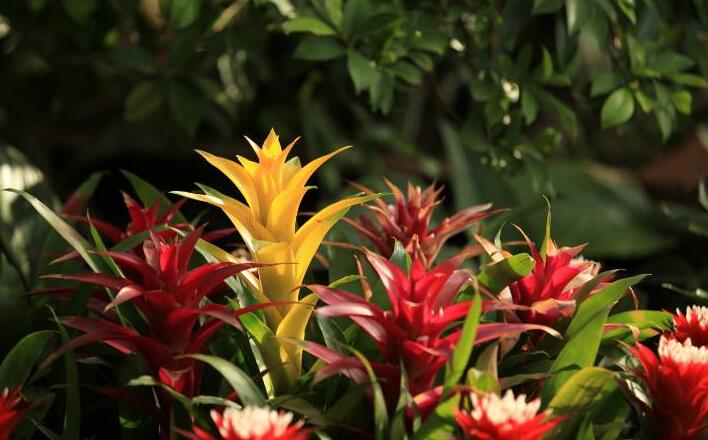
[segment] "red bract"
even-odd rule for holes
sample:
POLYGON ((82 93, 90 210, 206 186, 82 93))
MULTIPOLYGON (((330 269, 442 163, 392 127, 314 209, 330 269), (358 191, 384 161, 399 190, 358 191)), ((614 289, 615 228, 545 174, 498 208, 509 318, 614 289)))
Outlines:
MULTIPOLYGON (((152 230, 156 235, 165 240, 175 239, 177 233, 172 229, 165 229, 161 231, 155 231, 156 228, 168 226, 179 229, 192 229, 191 225, 184 223, 178 223, 174 221, 185 200, 180 200, 161 212, 159 199, 155 200, 151 206, 144 206, 123 191, 123 200, 131 221, 123 228, 105 221, 84 216, 74 215, 71 210, 66 216, 85 224, 91 224, 112 243, 118 243, 145 231, 152 230)), ((233 228, 212 231, 204 235, 203 239, 209 242, 233 233, 233 228)))
POLYGON ((682 342, 690 338, 694 346, 703 347, 708 346, 708 306, 693 306, 687 307, 685 316, 679 309, 673 317, 675 328, 672 333, 667 334, 666 336, 682 342))
MULTIPOLYGON (((77 215, 67 215, 71 218, 86 224, 92 223, 95 228, 112 242, 117 243, 146 230, 154 229, 159 226, 171 225, 176 227, 186 225, 178 225, 173 223, 174 218, 185 201, 181 200, 173 205, 162 213, 159 212, 159 200, 155 200, 150 207, 144 206, 140 204, 125 192, 122 192, 123 200, 129 215, 131 221, 123 228, 105 221, 77 215)), ((161 238, 166 239, 172 238, 177 234, 173 231, 168 229, 160 232, 156 232, 161 238)))
POLYGON ((651 402, 650 406, 638 399, 639 403, 647 413, 659 438, 670 440, 678 440, 699 438, 706 433, 704 425, 708 418, 708 347, 694 347, 689 338, 682 342, 662 336, 659 344, 658 357, 648 348, 641 344, 628 348, 631 353, 640 363, 641 367, 633 371, 641 380, 647 389, 651 402))
POLYGON ((186 395, 191 395, 196 392, 200 374, 192 359, 179 357, 185 354, 201 352, 214 333, 225 323, 239 326, 236 316, 267 305, 258 305, 233 312, 226 306, 218 304, 202 304, 202 300, 216 291, 226 279, 243 271, 255 268, 256 264, 211 263, 202 265, 189 272, 188 264, 202 231, 200 227, 182 240, 166 241, 155 234, 143 246, 144 260, 132 253, 106 252, 101 254, 112 258, 121 269, 125 277, 98 273, 48 275, 47 278, 73 280, 102 286, 116 293, 114 299, 105 307, 105 311, 129 301, 136 306, 145 318, 148 330, 146 336, 111 320, 76 317, 66 319, 63 324, 87 333, 65 345, 62 352, 93 341, 102 341, 124 353, 140 353, 154 369, 154 374, 165 384, 186 395), (199 324, 199 317, 211 318, 199 324))
POLYGON ((574 298, 580 287, 596 275, 600 266, 593 262, 576 258, 584 246, 557 248, 551 239, 547 239, 546 252, 544 256, 540 254, 533 243, 528 242, 535 264, 533 272, 512 283, 509 287, 511 298, 514 304, 530 308, 526 310, 518 311, 517 315, 522 322, 553 326, 561 317, 572 316, 575 309, 575 303, 574 298))
POLYGON ((302 422, 292 423, 294 414, 287 412, 280 412, 266 408, 250 406, 241 409, 229 408, 222 412, 212 411, 211 415, 219 433, 216 437, 198 427, 194 427, 194 438, 201 440, 306 440, 309 436, 309 431, 302 428, 302 422))
POLYGON ((549 411, 538 413, 541 403, 539 398, 527 403, 523 394, 515 398, 511 390, 508 390, 503 398, 495 394, 488 394, 482 397, 472 394, 472 412, 458 410, 455 418, 466 439, 483 440, 539 440, 560 422, 561 418, 551 416, 549 411))
POLYGON ((6 388, 0 394, 0 440, 8 440, 15 429, 29 411, 29 407, 25 405, 20 394, 20 390, 17 388, 11 390, 6 388))
MULTIPOLYGON (((379 277, 387 293, 391 309, 386 311, 358 296, 344 291, 318 285, 309 286, 328 305, 318 309, 317 313, 324 316, 346 316, 355 321, 375 342, 383 358, 383 362, 372 362, 372 367, 381 380, 389 404, 395 404, 400 388, 400 366, 402 362, 407 372, 409 392, 414 396, 431 389, 436 375, 447 360, 461 334, 461 328, 451 329, 452 324, 465 317, 471 305, 470 301, 455 303, 456 298, 469 277, 467 272, 456 269, 462 259, 450 259, 427 271, 419 259, 413 259, 409 276, 390 261, 377 254, 367 251, 365 255, 379 277)), ((367 378, 360 362, 355 357, 344 357, 336 352, 308 342, 305 349, 329 364, 318 373, 321 377, 340 372, 359 382, 365 382, 367 378)), ((480 343, 501 337, 513 335, 532 329, 553 331, 542 326, 521 324, 491 323, 479 325, 476 343, 480 343)))
MULTIPOLYGON (((491 204, 473 206, 462 210, 450 217, 446 218, 436 226, 430 225, 433 212, 442 200, 438 198, 443 188, 435 188, 434 184, 423 190, 409 183, 406 197, 401 190, 390 182, 386 181, 394 196, 395 204, 388 205, 380 198, 374 199, 374 205, 365 205, 373 214, 373 221, 369 216, 363 215, 356 220, 348 221, 361 235, 373 243, 381 254, 388 257, 392 254, 395 241, 400 241, 410 254, 417 252, 420 259, 426 265, 431 265, 447 239, 496 212, 489 210, 491 204)), ((371 190, 358 184, 353 185, 368 194, 374 194, 371 190)))

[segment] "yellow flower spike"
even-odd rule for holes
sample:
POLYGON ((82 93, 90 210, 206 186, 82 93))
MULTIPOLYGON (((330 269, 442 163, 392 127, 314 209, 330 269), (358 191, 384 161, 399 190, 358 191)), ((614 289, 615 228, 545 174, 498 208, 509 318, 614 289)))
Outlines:
POLYGON ((300 375, 302 350, 299 346, 281 342, 286 339, 302 339, 317 297, 311 294, 299 301, 299 287, 316 252, 328 232, 346 213, 350 207, 370 200, 376 196, 353 197, 344 199, 327 206, 309 219, 298 230, 296 219, 301 202, 306 192, 314 187, 306 186, 309 179, 324 163, 349 147, 344 147, 316 159, 303 166, 297 158, 287 159, 297 139, 283 149, 275 132, 271 130, 261 147, 246 138, 256 154, 258 163, 237 155, 235 161, 199 151, 202 156, 231 180, 245 200, 246 204, 203 186, 205 194, 175 193, 185 197, 208 203, 221 208, 233 223, 249 249, 255 262, 274 265, 258 268, 259 278, 248 283, 260 302, 287 302, 265 310, 266 323, 272 333, 271 338, 262 338, 259 343, 269 374, 277 393, 285 393, 300 375))

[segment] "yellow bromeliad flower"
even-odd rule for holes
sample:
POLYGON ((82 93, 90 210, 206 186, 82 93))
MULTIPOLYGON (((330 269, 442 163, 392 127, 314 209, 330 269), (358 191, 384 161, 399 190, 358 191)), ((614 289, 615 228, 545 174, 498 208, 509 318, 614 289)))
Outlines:
POLYGON ((329 231, 351 206, 370 200, 371 196, 347 198, 334 203, 319 211, 298 229, 296 223, 299 207, 305 193, 314 187, 305 185, 315 171, 330 158, 349 147, 343 147, 302 166, 297 157, 286 160, 297 139, 283 149, 275 133, 272 129, 261 148, 247 137, 258 158, 258 163, 237 155, 237 162, 204 152, 198 151, 208 162, 217 168, 233 182, 245 200, 246 204, 203 186, 205 194, 175 192, 185 197, 205 202, 221 208, 233 223, 250 251, 255 262, 274 265, 258 269, 259 277, 243 278, 260 302, 281 302, 277 306, 264 309, 267 324, 275 338, 261 340, 259 345, 276 392, 284 392, 300 376, 302 352, 301 347, 281 341, 286 338, 303 339, 306 326, 317 298, 313 293, 300 300, 298 288, 302 283, 307 270, 321 242, 329 231))

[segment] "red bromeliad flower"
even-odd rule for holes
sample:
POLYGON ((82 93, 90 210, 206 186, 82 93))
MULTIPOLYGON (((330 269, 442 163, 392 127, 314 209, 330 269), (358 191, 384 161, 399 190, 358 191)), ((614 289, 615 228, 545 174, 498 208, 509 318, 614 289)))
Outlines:
MULTIPOLYGON (((448 359, 461 334, 461 328, 451 329, 451 325, 467 315, 472 302, 468 301, 455 303, 458 294, 470 277, 466 271, 456 269, 462 258, 450 259, 427 271, 419 259, 413 259, 408 276, 395 264, 379 255, 366 250, 366 257, 378 275, 387 293, 392 309, 384 311, 376 305, 354 294, 320 285, 308 286, 328 305, 318 309, 317 314, 332 317, 342 316, 351 318, 374 340, 383 358, 383 362, 371 362, 372 367, 381 380, 389 405, 395 404, 400 390, 401 362, 406 370, 410 393, 414 396, 432 389, 435 376, 448 359)), ((329 364, 318 372, 319 378, 340 372, 359 382, 369 380, 360 361, 354 357, 345 357, 335 351, 307 342, 305 349, 329 364)), ((478 329, 476 343, 480 343, 501 337, 513 335, 529 330, 554 331, 539 325, 496 323, 480 324, 478 329)))
MULTIPOLYGON (((156 228, 169 226, 176 229, 191 230, 192 226, 187 223, 178 223, 174 221, 186 200, 180 200, 161 212, 159 199, 155 200, 151 206, 144 206, 123 191, 123 200, 131 221, 123 228, 102 220, 87 217, 73 214, 74 209, 69 211, 65 210, 65 216, 85 224, 91 224, 111 242, 115 244, 141 233, 150 230, 164 240, 170 240, 175 238, 177 234, 175 230, 168 228, 157 232, 156 228)), ((233 228, 215 230, 203 235, 203 239, 207 241, 216 240, 234 232, 233 228)))
POLYGON ((648 414, 660 438, 672 440, 694 439, 706 434, 705 424, 708 420, 708 347, 696 347, 691 344, 691 338, 682 342, 662 336, 659 344, 658 357, 648 348, 641 344, 628 348, 631 353, 641 364, 641 368, 637 368, 633 372, 644 384, 650 396, 651 404, 648 405, 639 399, 639 403, 648 414))
MULTIPOLYGON (((395 241, 399 241, 411 255, 417 251, 419 259, 427 266, 432 264, 446 240, 477 222, 497 212, 489 210, 491 204, 473 206, 462 210, 451 217, 446 218, 436 226, 430 225, 433 212, 442 200, 438 198, 443 189, 431 185, 423 190, 409 183, 406 198, 401 190, 390 182, 386 181, 394 196, 395 204, 388 205, 380 198, 374 199, 374 205, 365 205, 373 214, 374 220, 364 214, 356 220, 346 220, 364 237, 373 243, 381 254, 388 257, 392 254, 395 241)), ((368 194, 374 194, 370 189, 354 183, 355 187, 368 194)))
POLYGON ((689 338, 693 345, 699 347, 704 347, 708 346, 708 307, 695 305, 687 307, 685 316, 679 309, 673 317, 675 328, 672 333, 667 334, 667 337, 683 342, 689 338))
POLYGON ((8 440, 15 429, 29 411, 29 407, 23 403, 19 388, 16 388, 11 390, 6 388, 0 394, 0 440, 8 440))
POLYGON ((538 412, 541 402, 539 398, 526 403, 526 396, 522 394, 515 398, 511 390, 508 390, 503 398, 493 393, 480 397, 475 394, 471 396, 473 410, 469 412, 457 410, 455 418, 466 439, 483 440, 539 440, 556 426, 562 419, 551 415, 550 411, 538 412))
POLYGON ((584 246, 558 248, 551 239, 547 238, 545 255, 540 254, 534 244, 527 239, 528 245, 535 261, 533 272, 512 283, 509 287, 510 300, 515 304, 529 309, 517 311, 516 315, 521 322, 552 326, 561 318, 573 315, 575 308, 575 295, 582 286, 598 274, 599 270, 599 264, 578 257, 584 246))
POLYGON ((258 264, 208 263, 188 271, 188 264, 202 232, 201 227, 180 240, 166 241, 156 234, 143 244, 143 259, 132 253, 106 252, 101 255, 113 258, 125 277, 100 273, 47 275, 47 278, 73 280, 102 286, 116 293, 112 301, 105 306, 103 319, 72 317, 63 321, 66 326, 78 329, 86 333, 67 344, 51 357, 51 361, 62 353, 89 342, 102 341, 125 354, 138 353, 145 359, 161 382, 188 396, 193 395, 198 389, 200 369, 193 359, 180 357, 185 354, 200 353, 217 330, 225 323, 239 327, 236 316, 268 305, 260 305, 244 308, 234 312, 224 305, 211 303, 203 304, 203 300, 222 286, 224 280, 243 271, 255 268, 258 264), (146 335, 141 335, 135 330, 117 322, 113 309, 127 302, 133 303, 145 318, 148 330, 146 335), (199 317, 209 318, 200 324, 199 317))
POLYGON ((281 412, 267 408, 248 406, 242 409, 228 408, 221 413, 215 410, 211 412, 211 416, 219 432, 218 438, 198 427, 194 428, 194 438, 198 440, 306 440, 310 436, 308 430, 302 429, 302 420, 293 424, 293 414, 289 412, 281 412))

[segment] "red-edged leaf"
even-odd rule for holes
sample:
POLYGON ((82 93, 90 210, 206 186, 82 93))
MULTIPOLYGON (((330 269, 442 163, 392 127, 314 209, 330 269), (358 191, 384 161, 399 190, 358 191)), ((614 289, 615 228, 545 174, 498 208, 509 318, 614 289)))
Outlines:
POLYGON ((49 279, 69 280, 93 284, 108 288, 115 291, 118 291, 124 287, 132 283, 131 281, 113 275, 100 273, 81 273, 79 274, 52 274, 44 275, 40 278, 49 279))

